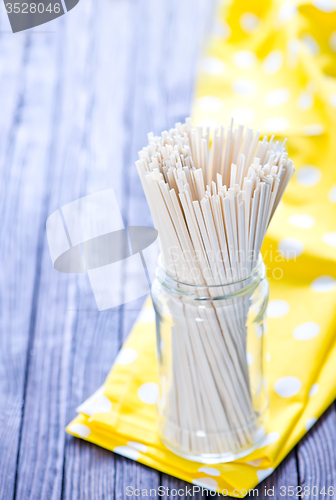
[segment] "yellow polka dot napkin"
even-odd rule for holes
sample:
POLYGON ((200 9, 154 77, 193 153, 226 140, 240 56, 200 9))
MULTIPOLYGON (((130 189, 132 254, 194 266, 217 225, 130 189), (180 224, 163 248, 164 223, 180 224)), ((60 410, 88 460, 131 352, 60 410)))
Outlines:
POLYGON ((271 291, 268 313, 268 327, 266 360, 270 407, 266 438, 260 448, 244 459, 232 463, 207 466, 187 461, 172 454, 159 442, 155 428, 155 403, 158 393, 155 353, 155 328, 153 308, 148 300, 129 338, 120 353, 103 387, 78 408, 78 415, 67 428, 68 432, 144 464, 197 485, 240 497, 271 473, 336 397, 334 377, 336 361, 335 337, 336 325, 336 0, 254 2, 237 0, 224 3, 220 8, 206 55, 201 62, 193 113, 196 124, 216 126, 226 121, 230 116, 269 135, 276 134, 279 138, 288 137, 288 148, 297 170, 269 229, 263 248, 271 291))

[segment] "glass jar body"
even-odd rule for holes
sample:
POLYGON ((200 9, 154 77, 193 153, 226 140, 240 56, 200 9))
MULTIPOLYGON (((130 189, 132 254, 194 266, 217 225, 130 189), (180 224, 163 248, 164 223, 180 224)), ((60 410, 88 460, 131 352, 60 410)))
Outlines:
POLYGON ((157 354, 159 373, 159 396, 157 406, 158 429, 161 440, 166 447, 179 456, 202 463, 221 463, 235 460, 252 452, 264 438, 264 421, 268 406, 268 401, 264 373, 264 335, 266 328, 265 312, 268 300, 269 289, 263 262, 259 260, 257 268, 247 277, 237 282, 220 286, 198 287, 175 281, 159 267, 152 288, 152 297, 156 314, 157 354))

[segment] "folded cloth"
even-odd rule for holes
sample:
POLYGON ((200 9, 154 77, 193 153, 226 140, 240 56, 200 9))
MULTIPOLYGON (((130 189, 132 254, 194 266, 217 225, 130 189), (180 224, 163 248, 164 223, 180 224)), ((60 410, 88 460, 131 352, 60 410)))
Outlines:
POLYGON ((241 497, 272 472, 335 398, 334 368, 336 361, 335 337, 336 323, 336 96, 336 2, 332 0, 251 2, 237 0, 223 3, 216 20, 214 33, 201 64, 193 115, 197 124, 217 126, 231 116, 264 132, 289 137, 289 152, 297 167, 297 171, 270 226, 262 251, 267 268, 271 292, 268 310, 268 326, 266 360, 270 407, 266 436, 261 446, 249 456, 233 463, 207 466, 187 461, 172 454, 159 441, 155 428, 155 403, 158 393, 155 353, 155 326, 153 309, 148 301, 112 369, 103 387, 78 409, 79 415, 67 428, 68 432, 159 470, 200 486, 241 497))
MULTIPOLYGON (((249 456, 232 463, 207 466, 180 458, 166 449, 158 439, 155 420, 155 403, 158 395, 157 374, 155 355, 155 332, 154 311, 148 299, 128 339, 121 350, 103 387, 78 408, 79 415, 68 425, 67 432, 156 469, 205 488, 216 490, 225 495, 245 496, 247 492, 271 473, 312 425, 336 396, 336 389, 333 383, 336 349, 330 349, 324 358, 323 341, 308 343, 301 357, 295 349, 288 350, 288 344, 293 341, 279 328, 275 328, 279 320, 271 317, 269 321, 272 334, 268 336, 267 343, 271 357, 268 364, 268 377, 270 388, 270 414, 267 424, 267 433, 260 447, 249 456), (313 370, 315 355, 320 359, 319 370, 313 370)), ((282 287, 278 291, 275 283, 275 293, 281 293, 282 287)), ((329 339, 331 345, 334 336, 330 334, 329 339)), ((293 292, 300 294, 300 289, 293 292)))

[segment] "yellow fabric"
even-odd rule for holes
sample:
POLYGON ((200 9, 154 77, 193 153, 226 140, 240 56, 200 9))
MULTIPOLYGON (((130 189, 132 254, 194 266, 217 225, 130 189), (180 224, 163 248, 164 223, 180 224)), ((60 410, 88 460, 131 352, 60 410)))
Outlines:
POLYGON ((198 124, 226 124, 230 115, 268 135, 275 133, 279 138, 288 137, 288 148, 297 170, 269 230, 263 249, 271 289, 267 341, 267 375, 271 409, 264 446, 245 459, 204 469, 201 465, 178 458, 160 445, 155 430, 155 396, 157 379, 155 360, 155 328, 150 301, 146 305, 125 346, 119 361, 135 360, 127 364, 115 363, 102 391, 82 407, 80 415, 67 427, 68 432, 184 480, 239 496, 270 474, 335 398, 336 334, 336 35, 336 2, 332 0, 286 2, 268 0, 261 2, 236 1, 221 6, 206 57, 202 60, 194 107, 194 121, 198 124), (282 259, 279 250, 286 256, 288 251, 289 260, 282 259))

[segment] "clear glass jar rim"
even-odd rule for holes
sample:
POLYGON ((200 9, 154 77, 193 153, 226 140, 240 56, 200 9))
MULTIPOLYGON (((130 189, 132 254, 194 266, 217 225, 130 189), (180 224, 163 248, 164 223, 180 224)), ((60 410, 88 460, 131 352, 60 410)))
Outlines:
POLYGON ((213 285, 195 284, 180 281, 174 278, 169 274, 165 270, 162 263, 163 259, 162 254, 159 255, 158 262, 158 268, 165 278, 164 281, 166 284, 171 283, 176 284, 177 288, 179 286, 188 287, 191 289, 199 290, 203 289, 214 290, 219 288, 223 288, 223 289, 231 287, 235 285, 239 285, 244 287, 244 284, 249 285, 251 282, 251 278, 257 277, 260 273, 261 275, 264 268, 264 264, 263 259, 261 253, 260 253, 256 264, 252 270, 248 275, 241 279, 225 283, 213 285))

